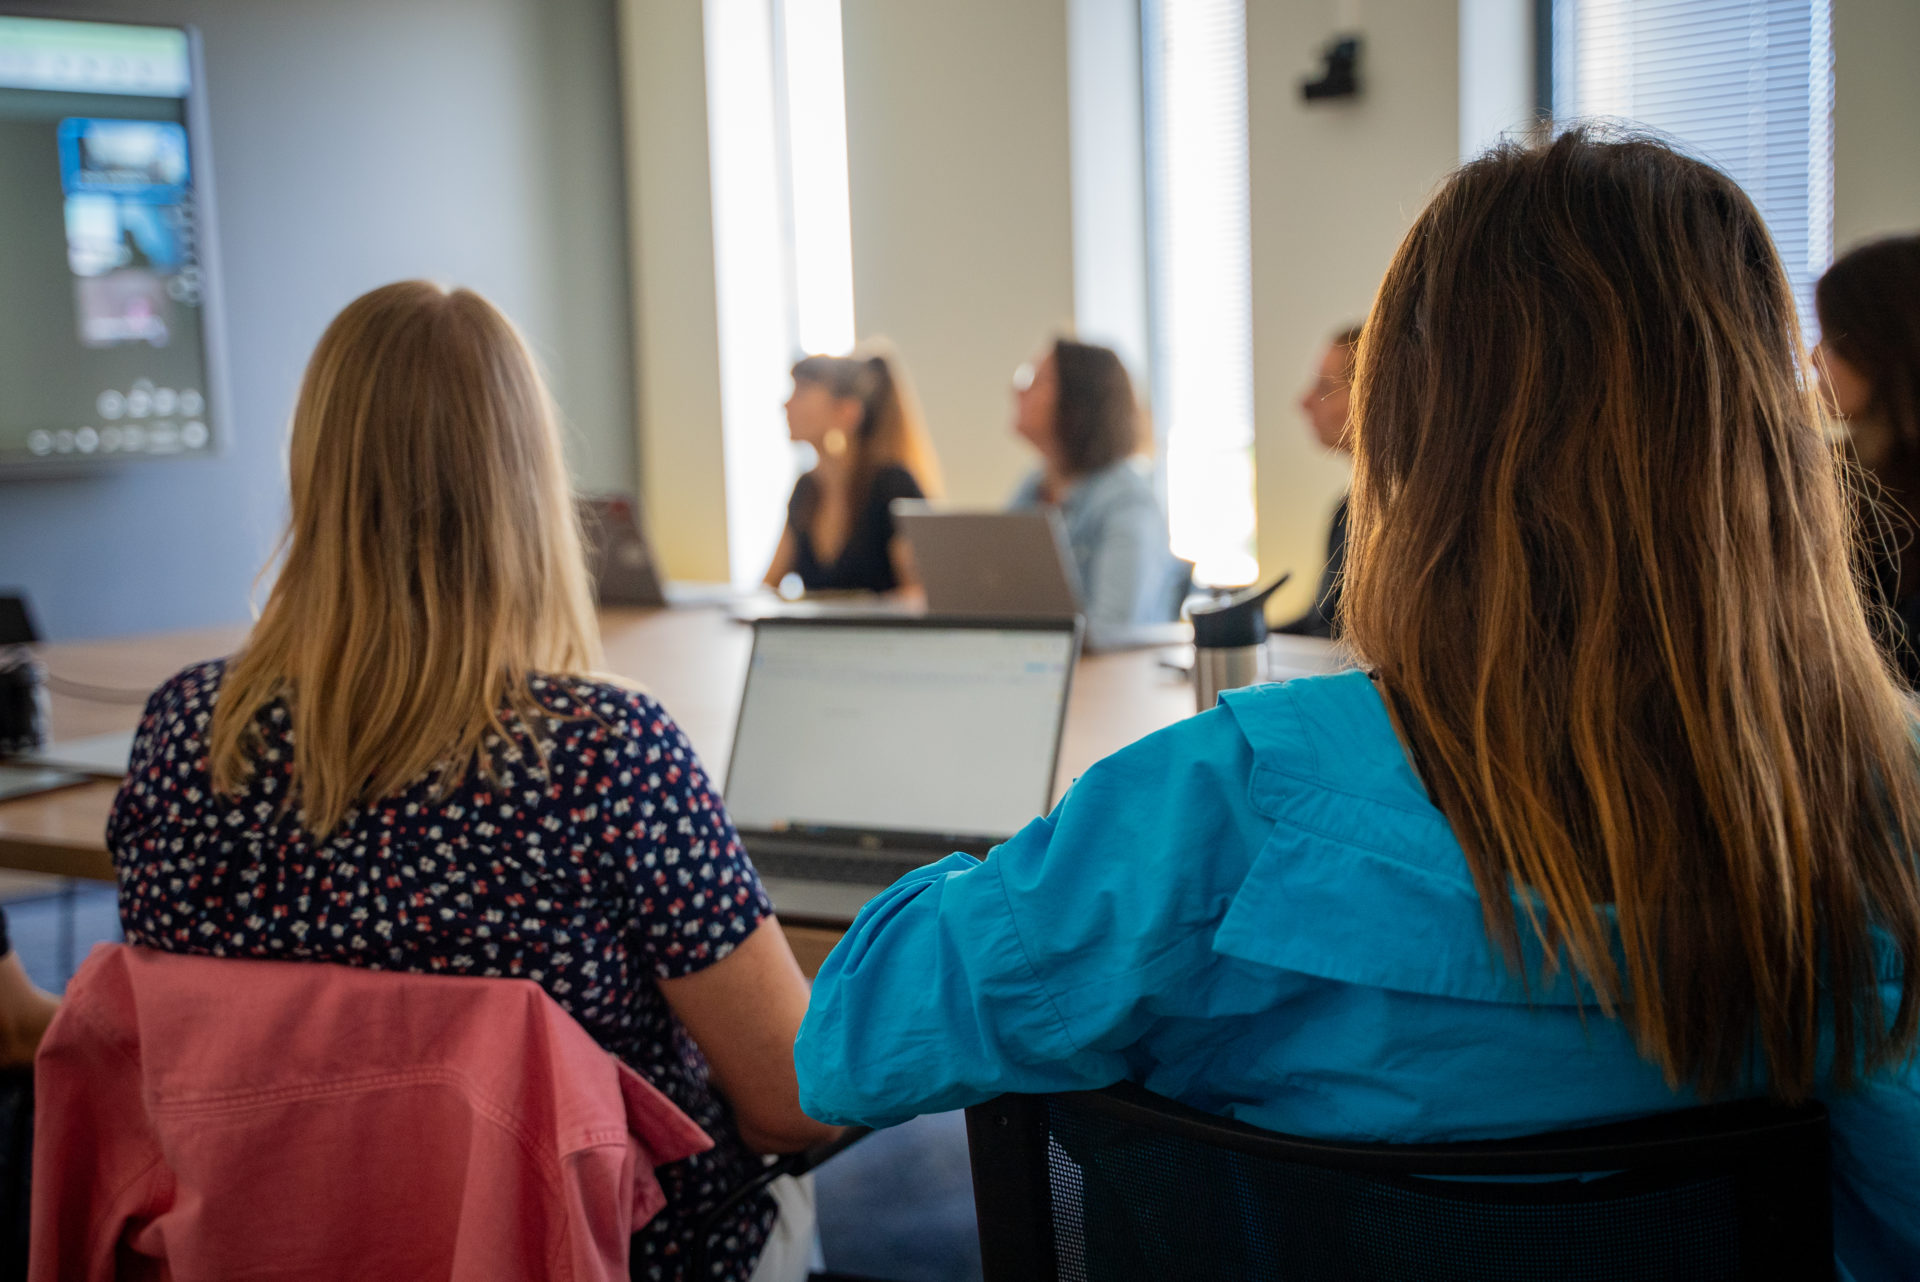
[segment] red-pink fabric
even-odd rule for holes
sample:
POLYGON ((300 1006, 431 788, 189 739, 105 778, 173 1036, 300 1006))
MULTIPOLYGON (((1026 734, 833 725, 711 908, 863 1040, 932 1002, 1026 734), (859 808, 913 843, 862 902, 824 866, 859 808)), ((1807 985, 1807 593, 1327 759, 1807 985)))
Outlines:
POLYGON ((629 1236, 664 1205, 652 1168, 709 1148, 711 1140, 665 1097, 601 1048, 532 981, 384 973, 317 963, 214 960, 103 944, 75 976, 37 1059, 31 1273, 35 1282, 105 1279, 239 1280, 626 1279, 629 1236))

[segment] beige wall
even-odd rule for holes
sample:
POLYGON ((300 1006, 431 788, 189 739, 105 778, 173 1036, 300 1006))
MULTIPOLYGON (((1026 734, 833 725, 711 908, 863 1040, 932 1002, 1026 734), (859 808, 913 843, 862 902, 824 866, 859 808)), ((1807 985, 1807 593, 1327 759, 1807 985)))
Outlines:
POLYGON ((628 159, 628 197, 634 283, 634 358, 638 368, 637 427, 644 516, 665 573, 673 578, 718 582, 728 579, 727 537, 702 14, 700 0, 621 0, 622 74, 628 159))
POLYGON ((1328 457, 1310 440, 1296 404, 1331 331, 1362 318, 1397 244, 1434 185, 1458 162, 1459 143, 1458 7, 1432 0, 1370 0, 1365 11, 1362 96, 1355 100, 1306 104, 1298 90, 1332 28, 1334 7, 1323 0, 1269 0, 1248 5, 1253 327, 1259 558, 1264 576, 1291 568, 1295 580, 1277 601, 1276 617, 1305 608, 1324 562, 1327 518, 1348 480, 1344 461, 1328 457))
POLYGON ((1835 247, 1839 253, 1867 238, 1894 232, 1920 232, 1920 71, 1914 60, 1920 49, 1920 0, 1834 0, 1833 13, 1835 68, 1834 160, 1835 164, 1835 247))
POLYGON ((900 348, 919 389, 954 501, 971 504, 1001 504, 1032 458, 1009 433, 1009 375, 1051 332, 1069 327, 1073 317, 1066 11, 1065 0, 844 0, 843 17, 856 321, 862 335, 885 334, 900 348))

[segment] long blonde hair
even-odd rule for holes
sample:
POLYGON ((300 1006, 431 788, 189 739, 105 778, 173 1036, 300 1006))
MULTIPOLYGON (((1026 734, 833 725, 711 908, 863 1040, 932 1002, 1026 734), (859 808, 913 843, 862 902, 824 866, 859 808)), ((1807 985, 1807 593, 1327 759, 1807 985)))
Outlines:
POLYGON ((307 368, 293 417, 290 450, 291 518, 281 544, 285 562, 246 645, 229 665, 211 722, 210 755, 214 787, 231 795, 246 786, 259 746, 255 720, 276 700, 284 700, 291 718, 294 786, 307 830, 324 837, 355 807, 398 792, 437 769, 443 789, 489 767, 488 736, 511 737, 502 712, 510 708, 522 728, 541 711, 527 681, 534 672, 584 672, 599 663, 599 641, 554 410, 534 361, 512 324, 480 294, 407 280, 375 289, 350 303, 326 330, 307 368))
POLYGON ((1523 925, 1551 969, 1569 964, 1670 1080, 1716 1095, 1756 1080, 1786 1099, 1806 1096, 1821 1072, 1823 1030, 1831 1028, 1835 1080, 1899 1061, 1915 1048, 1920 946, 1920 766, 1912 708, 1874 645, 1850 568, 1843 468, 1810 390, 1791 289, 1758 211, 1731 179, 1652 140, 1575 131, 1538 147, 1505 146, 1457 172, 1420 216, 1397 252, 1361 336, 1354 403, 1356 474, 1343 618, 1346 637, 1378 671, 1433 797, 1465 849, 1491 934, 1519 967, 1523 925), (1891 1020, 1878 985, 1888 963, 1901 983, 1891 1020))
POLYGON ((942 488, 941 474, 920 407, 900 358, 884 340, 871 340, 846 357, 818 355, 805 357, 791 368, 793 381, 818 385, 837 398, 859 400, 863 414, 849 444, 855 455, 845 499, 849 513, 862 511, 874 474, 885 465, 901 466, 913 475, 924 497, 939 498, 942 488))

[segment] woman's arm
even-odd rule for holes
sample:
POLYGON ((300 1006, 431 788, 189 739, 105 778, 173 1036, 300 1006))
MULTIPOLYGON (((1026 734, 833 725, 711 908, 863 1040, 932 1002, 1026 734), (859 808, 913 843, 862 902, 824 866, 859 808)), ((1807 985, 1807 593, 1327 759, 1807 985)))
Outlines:
POLYGON ((11 947, 4 911, 0 909, 0 1068, 28 1067, 32 1064, 39 1045, 59 1005, 58 999, 34 985, 11 947))
POLYGON ((717 963, 680 978, 659 981, 663 994, 708 1061, 715 1087, 731 1106, 741 1138, 754 1151, 766 1153, 795 1152, 837 1136, 839 1128, 815 1122, 800 1111, 792 1047, 808 1002, 808 988, 776 918, 768 915, 742 944, 717 963))
POLYGON ((1148 1033, 1163 1006, 1155 995, 1190 992, 1215 962, 1211 942, 1218 918, 1271 825, 1246 802, 1252 763, 1246 741, 1225 709, 1191 718, 1095 765, 1047 818, 1036 820, 981 862, 958 854, 907 875, 867 905, 821 969, 794 1052, 803 1108, 817 1118, 879 1126, 978 1103, 1005 1092, 1038 1093, 1103 1087, 1128 1076, 1127 1050, 1148 1033))
POLYGON ((784 528, 770 565, 763 579, 763 585, 777 590, 781 582, 788 574, 793 573, 796 561, 795 537, 789 525, 784 528))
POLYGON ((922 587, 910 545, 904 536, 896 534, 889 540, 888 553, 896 582, 895 591, 908 596, 920 596, 922 587))

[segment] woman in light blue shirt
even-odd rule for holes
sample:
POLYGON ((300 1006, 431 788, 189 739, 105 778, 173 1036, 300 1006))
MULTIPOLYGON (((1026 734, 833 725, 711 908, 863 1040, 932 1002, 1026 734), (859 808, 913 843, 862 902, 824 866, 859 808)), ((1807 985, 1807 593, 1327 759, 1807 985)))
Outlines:
POLYGON ((1359 352, 1346 637, 1372 670, 1229 692, 1220 706, 1114 754, 984 863, 957 855, 908 876, 870 904, 822 969, 795 1049, 803 1109, 822 1120, 884 1124, 1013 1092, 1098 1088, 1119 1080, 1266 1128, 1315 1136, 1394 1141, 1495 1138, 1619 1120, 1747 1093, 1824 1100, 1832 1117, 1836 1249, 1842 1275, 1865 1282, 1914 1277, 1920 1266, 1920 990, 1908 985, 1920 952, 1920 764, 1911 709, 1870 636, 1850 569, 1840 467, 1812 394, 1790 289, 1757 210, 1730 178, 1653 142, 1573 131, 1539 148, 1503 147, 1459 171, 1416 222, 1382 285, 1359 352))
POLYGON ((1060 511, 1080 583, 1083 611, 1092 641, 1115 637, 1134 625, 1164 623, 1176 618, 1185 570, 1171 556, 1166 518, 1156 493, 1149 451, 1151 446, 1127 371, 1112 349, 1058 338, 1034 362, 1022 366, 1015 376, 1015 431, 1038 451, 1044 462, 1020 484, 1009 506, 1016 511, 1054 504, 1060 511))

